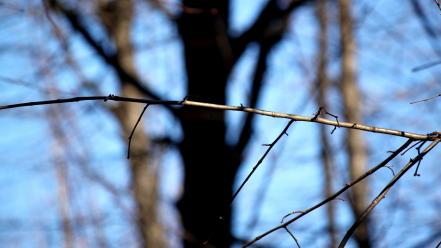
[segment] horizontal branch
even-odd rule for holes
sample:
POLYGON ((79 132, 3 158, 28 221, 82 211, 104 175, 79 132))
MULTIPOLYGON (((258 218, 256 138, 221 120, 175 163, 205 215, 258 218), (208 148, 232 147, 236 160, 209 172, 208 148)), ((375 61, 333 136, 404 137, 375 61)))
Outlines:
POLYGON ((336 120, 332 120, 315 116, 303 116, 299 115, 276 112, 241 106, 233 106, 209 103, 193 101, 185 99, 181 101, 171 101, 135 98, 110 95, 108 96, 91 96, 67 98, 53 100, 26 102, 1 106, 0 105, 0 110, 32 106, 56 104, 85 101, 98 101, 96 100, 111 101, 126 102, 141 103, 153 105, 162 105, 189 106, 230 111, 236 111, 256 114, 259 115, 293 120, 303 122, 310 122, 322 124, 340 128, 355 129, 375 133, 380 133, 388 135, 410 138, 416 140, 435 140, 441 138, 441 132, 434 132, 427 134, 421 134, 386 128, 371 126, 359 123, 343 122, 336 120))

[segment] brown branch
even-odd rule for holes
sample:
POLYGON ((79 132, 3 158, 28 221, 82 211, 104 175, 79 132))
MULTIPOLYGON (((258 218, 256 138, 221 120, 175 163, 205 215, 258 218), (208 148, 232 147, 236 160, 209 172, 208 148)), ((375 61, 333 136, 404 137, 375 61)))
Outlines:
POLYGON ((342 188, 331 196, 325 199, 313 206, 303 211, 298 212, 299 214, 290 220, 275 227, 261 234, 256 237, 251 241, 244 245, 243 247, 248 247, 255 243, 264 237, 278 230, 286 227, 297 220, 311 212, 317 209, 331 201, 335 199, 344 192, 375 172, 386 165, 394 158, 402 152, 407 147, 415 140, 409 138, 403 145, 393 152, 390 156, 374 167, 350 183, 347 184, 342 188))
POLYGON ((347 242, 352 235, 360 224, 365 220, 368 215, 380 202, 384 198, 387 193, 393 186, 411 167, 422 160, 425 155, 437 145, 441 141, 438 139, 433 141, 433 142, 414 158, 409 161, 399 172, 383 189, 378 195, 371 203, 367 209, 363 212, 346 233, 344 237, 340 243, 338 247, 340 248, 344 248, 347 242))
POLYGON ((230 111, 236 111, 278 118, 288 119, 301 122, 310 122, 332 126, 358 130, 375 133, 380 133, 388 135, 404 137, 416 140, 433 140, 441 138, 441 132, 434 132, 426 134, 421 134, 386 128, 371 126, 359 123, 335 121, 323 118, 290 114, 240 106, 234 106, 201 102, 186 100, 180 101, 158 100, 139 98, 135 98, 112 95, 108 96, 90 96, 67 98, 52 100, 26 102, 0 106, 0 110, 42 105, 56 104, 85 101, 97 101, 101 100, 106 101, 129 102, 140 103, 155 105, 184 106, 189 106, 230 111))

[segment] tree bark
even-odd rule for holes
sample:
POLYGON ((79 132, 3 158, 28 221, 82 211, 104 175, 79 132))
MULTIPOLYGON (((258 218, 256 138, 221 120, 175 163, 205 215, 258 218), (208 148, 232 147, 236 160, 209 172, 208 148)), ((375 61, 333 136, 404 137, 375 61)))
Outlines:
MULTIPOLYGON (((353 26, 354 20, 351 13, 351 0, 339 0, 340 14, 340 27, 342 55, 340 88, 343 100, 343 110, 345 119, 356 123, 362 120, 360 91, 357 84, 356 71, 356 46, 353 31, 353 26)), ((350 171, 350 180, 357 178, 366 171, 367 151, 364 139, 360 131, 348 130, 345 138, 347 147, 349 171, 350 171)), ((350 198, 351 208, 355 218, 361 215, 367 205, 368 199, 368 185, 367 181, 362 181, 352 189, 350 198)), ((359 247, 371 247, 371 240, 369 232, 369 221, 368 220, 361 224, 355 233, 355 240, 359 247)))

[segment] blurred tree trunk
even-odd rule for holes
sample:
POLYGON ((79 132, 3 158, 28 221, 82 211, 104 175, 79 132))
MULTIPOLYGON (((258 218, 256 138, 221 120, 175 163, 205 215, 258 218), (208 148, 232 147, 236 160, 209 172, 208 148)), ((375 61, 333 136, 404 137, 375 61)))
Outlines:
MULTIPOLYGON (((164 231, 158 216, 158 180, 156 167, 150 166, 149 155, 150 146, 149 139, 144 129, 144 121, 141 120, 137 128, 137 132, 133 137, 131 144, 131 154, 129 162, 132 187, 133 194, 137 209, 136 215, 138 228, 143 247, 167 247, 164 231)), ((133 4, 132 0, 116 1, 105 1, 100 1, 97 9, 98 15, 115 44, 117 53, 116 55, 121 67, 132 75, 137 75, 134 60, 134 53, 131 38, 132 22, 134 18, 133 4)), ((117 117, 122 127, 125 138, 129 136, 134 126, 142 111, 143 106, 137 104, 121 103, 115 111, 117 117)), ((121 95, 141 98, 145 96, 139 92, 135 87, 123 81, 121 84, 121 95)))
MULTIPOLYGON (((357 123, 362 120, 361 101, 360 91, 357 85, 356 72, 356 47, 353 30, 354 22, 351 11, 351 0, 339 0, 340 14, 340 24, 341 42, 342 56, 341 71, 340 88, 343 100, 343 110, 345 119, 349 121, 357 123)), ((346 139, 349 169, 350 173, 350 180, 354 180, 366 171, 367 151, 364 139, 361 132, 348 129, 346 139)), ((356 219, 361 214, 367 205, 369 189, 367 181, 362 181, 352 189, 352 193, 350 197, 351 208, 356 219)), ((369 221, 367 220, 359 226, 355 233, 355 240, 359 247, 371 247, 371 238, 369 232, 369 221)))
MULTIPOLYGON (((318 46, 319 49, 317 61, 318 65, 316 86, 318 90, 317 98, 316 100, 319 107, 327 110, 329 106, 326 100, 329 86, 329 80, 327 70, 329 57, 328 48, 328 34, 329 34, 327 10, 327 0, 320 0, 316 2, 316 13, 319 25, 318 46)), ((328 128, 324 125, 320 125, 319 128, 320 135, 319 136, 319 144, 321 144, 321 159, 323 167, 324 181, 324 190, 325 198, 330 197, 333 193, 333 159, 331 146, 328 137, 328 128)), ((335 205, 333 200, 326 205, 326 209, 328 220, 328 232, 330 239, 329 247, 332 248, 337 246, 337 236, 338 232, 335 219, 335 205)))
MULTIPOLYGON (((226 129, 224 112, 198 108, 184 107, 180 114, 184 137, 179 149, 183 157, 185 176, 183 195, 177 206, 181 214, 185 233, 184 242, 184 247, 200 247, 200 242, 210 238, 210 244, 220 247, 228 247, 231 242, 230 228, 231 224, 231 213, 229 202, 232 196, 233 179, 236 171, 232 153, 225 142, 226 129), (218 216, 223 215, 223 222, 218 224, 218 216), (211 237, 212 231, 215 231, 215 236, 211 237)), ((231 63, 228 56, 229 46, 227 33, 228 27, 228 21, 229 1, 220 0, 208 1, 195 1, 183 0, 185 8, 178 22, 180 32, 184 47, 186 68, 188 81, 188 95, 190 99, 222 104, 226 104, 226 85, 231 63)))

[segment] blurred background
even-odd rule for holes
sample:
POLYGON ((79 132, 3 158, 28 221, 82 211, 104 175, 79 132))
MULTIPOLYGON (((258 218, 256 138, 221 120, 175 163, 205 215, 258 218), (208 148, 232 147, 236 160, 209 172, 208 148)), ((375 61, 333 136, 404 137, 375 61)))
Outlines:
MULTIPOLYGON (((91 0, 1 0, 0 5, 0 105, 60 98, 111 94, 160 100, 190 100, 238 106, 243 105, 272 111, 312 116, 323 106, 323 117, 372 125, 424 134, 439 130, 441 98, 414 104, 409 103, 440 94, 441 50, 440 10, 434 1, 348 0, 91 0)), ((240 247, 261 233, 280 224, 285 215, 311 207, 383 160, 404 142, 406 138, 348 130, 309 123, 295 122, 262 162, 230 207, 232 195, 268 148, 287 124, 288 120, 198 108, 154 105, 148 107, 131 140, 130 159, 127 159, 129 136, 143 109, 144 104, 94 101, 0 110, 0 247, 199 247, 208 239, 207 247, 240 247)), ((441 242, 441 199, 439 162, 440 150, 435 148, 424 159, 416 172, 413 168, 400 180, 353 235, 346 247, 434 247, 441 242)), ((406 162, 419 151, 412 149, 343 195, 288 226, 295 239, 285 230, 281 229, 258 241, 254 247, 296 247, 296 241, 303 247, 336 247, 349 227, 406 162)))

